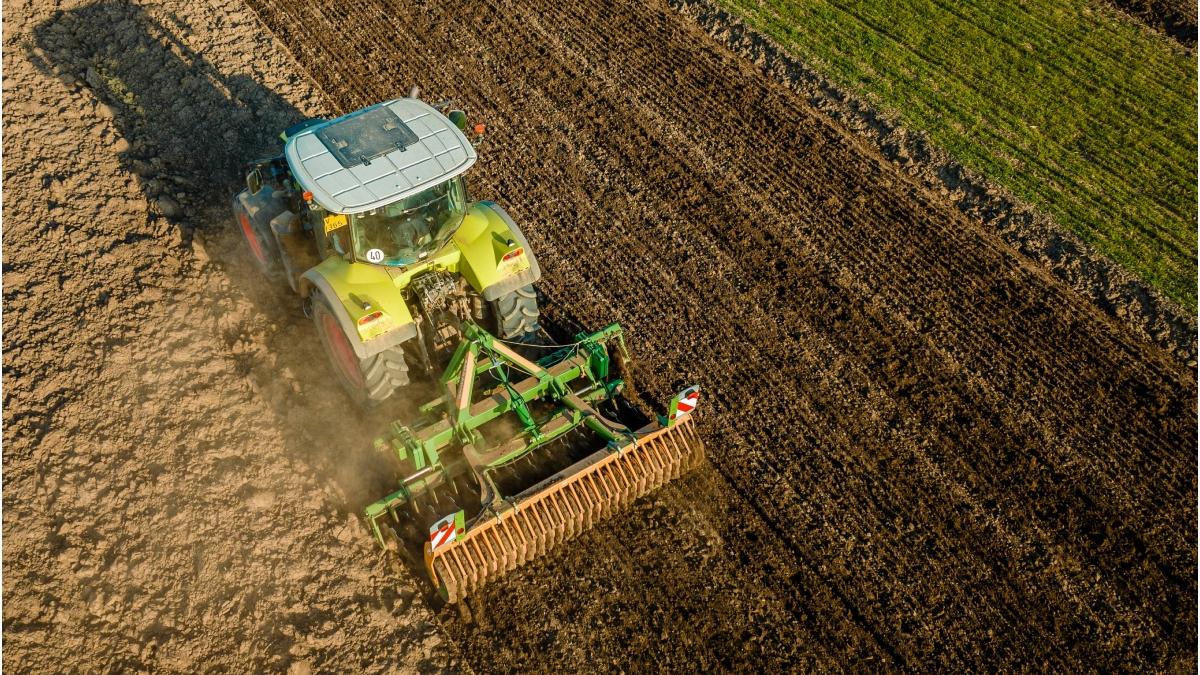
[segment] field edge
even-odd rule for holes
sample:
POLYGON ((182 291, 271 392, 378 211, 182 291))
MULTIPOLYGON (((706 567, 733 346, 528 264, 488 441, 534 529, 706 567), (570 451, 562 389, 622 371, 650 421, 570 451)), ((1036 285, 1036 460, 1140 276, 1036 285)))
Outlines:
POLYGON ((931 141, 925 133, 912 130, 823 76, 771 38, 749 25, 735 12, 711 0, 667 0, 672 7, 762 73, 802 95, 836 125, 850 131, 911 176, 918 178, 931 192, 951 201, 958 210, 996 232, 1006 243, 1076 291, 1106 315, 1127 327, 1140 339, 1158 346, 1192 369, 1197 364, 1197 323, 1194 315, 1055 221, 1053 217, 1019 199, 1004 187, 967 168, 931 141))

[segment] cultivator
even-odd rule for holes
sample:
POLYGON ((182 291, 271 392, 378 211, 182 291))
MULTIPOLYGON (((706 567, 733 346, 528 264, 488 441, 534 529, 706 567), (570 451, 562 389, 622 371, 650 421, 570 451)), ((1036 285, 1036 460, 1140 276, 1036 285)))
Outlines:
POLYGON ((381 546, 398 548, 421 545, 425 568, 440 593, 450 602, 458 601, 496 575, 506 572, 576 535, 619 508, 701 463, 704 448, 690 421, 700 390, 691 386, 674 397, 665 416, 648 415, 620 395, 625 382, 616 371, 626 355, 621 328, 616 323, 596 333, 578 335, 575 342, 535 361, 469 322, 463 326, 463 340, 442 377, 443 395, 420 408, 422 416, 414 425, 395 423, 375 444, 399 460, 400 489, 366 508, 366 519, 381 546), (610 356, 609 345, 617 347, 617 359, 610 356))

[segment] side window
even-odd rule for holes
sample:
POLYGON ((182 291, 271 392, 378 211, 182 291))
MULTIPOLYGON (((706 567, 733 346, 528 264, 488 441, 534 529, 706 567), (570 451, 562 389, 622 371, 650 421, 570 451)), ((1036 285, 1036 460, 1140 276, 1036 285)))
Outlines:
POLYGON ((344 255, 350 250, 349 219, 345 214, 330 213, 320 209, 314 209, 310 211, 313 230, 319 245, 320 253, 323 258, 333 254, 344 255))
POLYGON ((454 179, 450 187, 451 191, 451 203, 466 204, 468 199, 465 182, 463 178, 460 176, 454 179))
POLYGON ((340 255, 345 255, 351 248, 349 233, 349 227, 342 227, 329 233, 330 243, 335 251, 340 255))

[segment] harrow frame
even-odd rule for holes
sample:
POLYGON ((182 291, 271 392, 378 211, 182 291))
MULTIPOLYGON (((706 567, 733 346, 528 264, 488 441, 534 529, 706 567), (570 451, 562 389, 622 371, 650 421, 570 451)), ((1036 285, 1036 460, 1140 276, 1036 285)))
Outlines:
POLYGON ((609 345, 614 344, 627 359, 621 326, 612 324, 595 333, 578 335, 574 343, 534 362, 472 323, 465 323, 462 340, 440 380, 442 395, 420 407, 421 417, 413 426, 394 421, 375 447, 392 454, 407 471, 397 490, 365 508, 366 521, 380 547, 388 547, 379 522, 389 516, 399 524, 400 509, 422 495, 469 473, 478 482, 480 511, 467 522, 461 510, 437 522, 424 546, 425 568, 443 596, 453 603, 494 574, 508 570, 591 526, 596 520, 700 463, 704 447, 691 427, 689 415, 700 389, 692 386, 673 397, 668 413, 635 430, 602 414, 595 405, 618 397, 625 383, 610 373, 609 345), (572 431, 585 427, 603 444, 601 448, 514 495, 504 495, 492 474, 572 431), (501 442, 489 442, 481 431, 484 426, 508 414, 520 431, 501 442), (477 380, 488 374, 495 384, 485 391, 477 391, 477 380), (525 376, 514 382, 513 371, 525 376))

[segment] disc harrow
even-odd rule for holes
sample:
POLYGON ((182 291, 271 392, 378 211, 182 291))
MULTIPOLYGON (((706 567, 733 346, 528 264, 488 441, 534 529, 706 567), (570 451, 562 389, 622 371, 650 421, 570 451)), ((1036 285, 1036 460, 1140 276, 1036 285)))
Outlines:
POLYGON ((413 424, 392 423, 389 433, 377 439, 376 446, 394 455, 399 465, 399 490, 366 508, 366 519, 381 546, 386 546, 382 519, 410 525, 399 530, 429 535, 420 545, 428 575, 446 601, 457 602, 494 578, 548 552, 642 496, 701 464, 705 450, 690 417, 699 398, 699 387, 690 386, 674 396, 665 415, 648 414, 621 397, 624 381, 610 370, 609 344, 614 344, 627 359, 621 327, 614 324, 596 333, 578 335, 575 343, 534 362, 473 324, 464 327, 464 339, 441 379, 444 395, 420 408, 423 416, 413 424))

